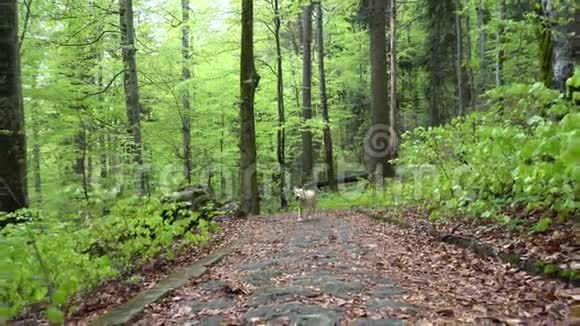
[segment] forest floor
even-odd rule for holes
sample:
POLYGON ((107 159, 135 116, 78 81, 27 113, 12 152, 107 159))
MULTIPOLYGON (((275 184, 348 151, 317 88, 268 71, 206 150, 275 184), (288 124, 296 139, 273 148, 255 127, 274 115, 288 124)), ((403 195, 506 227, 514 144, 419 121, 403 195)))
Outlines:
MULTIPOLYGON (((297 212, 233 220, 224 223, 224 231, 212 246, 207 246, 203 251, 213 251, 230 246, 232 251, 207 269, 200 277, 189 280, 146 307, 131 323, 139 325, 264 325, 336 325, 398 325, 406 321, 430 324, 437 321, 446 321, 482 324, 563 324, 570 314, 570 291, 563 282, 529 275, 495 259, 478 257, 471 250, 463 249, 409 229, 379 221, 361 213, 350 211, 324 211, 305 221, 297 221, 297 212)), ((69 324, 84 324, 109 311, 108 307, 98 310, 85 308, 69 324)), ((129 291, 110 290, 102 301, 124 302, 129 291)), ((149 289, 163 273, 153 273, 154 277, 149 289)), ((203 256, 201 252, 190 256, 203 256)))

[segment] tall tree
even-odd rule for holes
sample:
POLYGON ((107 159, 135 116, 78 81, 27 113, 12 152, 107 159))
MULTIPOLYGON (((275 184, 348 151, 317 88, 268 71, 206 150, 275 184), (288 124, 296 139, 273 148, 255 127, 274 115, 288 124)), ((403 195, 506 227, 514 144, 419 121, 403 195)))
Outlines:
POLYGON ((182 20, 181 36, 182 48, 182 79, 185 85, 182 91, 182 104, 183 108, 182 117, 183 154, 184 168, 184 177, 188 185, 191 185, 192 163, 191 134, 191 120, 190 97, 188 81, 191 79, 191 72, 189 67, 190 57, 190 46, 189 7, 189 0, 181 0, 182 20))
POLYGON ((323 132, 325 151, 325 160, 328 183, 330 190, 334 192, 338 191, 333 154, 333 148, 329 117, 328 108, 328 103, 326 85, 326 78, 324 60, 325 55, 324 50, 323 16, 322 4, 319 0, 315 5, 316 17, 317 52, 320 94, 321 108, 322 117, 324 122, 323 132))
POLYGON ((0 60, 0 195, 0 211, 11 212, 28 205, 27 181, 26 176, 26 142, 24 126, 24 116, 21 87, 20 72, 20 59, 19 48, 17 0, 2 0, 0 4, 0 60))
POLYGON ((312 76, 311 48, 312 30, 312 20, 311 5, 305 5, 302 12, 303 48, 303 100, 302 107, 303 105, 302 116, 304 125, 303 126, 302 136, 303 154, 302 156, 303 160, 303 167, 302 181, 303 185, 310 183, 312 181, 313 173, 313 156, 312 133, 308 124, 309 121, 312 117, 312 98, 311 94, 312 76))
POLYGON ((242 26, 241 41, 240 84, 241 99, 240 114, 240 183, 240 192, 241 210, 246 213, 251 214, 259 214, 260 209, 259 204, 257 177, 257 161, 254 113, 254 101, 255 91, 259 83, 260 77, 255 68, 253 48, 253 0, 242 0, 242 13, 241 22, 242 26))
POLYGON ((34 180, 35 200, 37 202, 42 202, 42 189, 41 168, 40 164, 41 158, 41 152, 39 136, 39 124, 37 119, 33 118, 31 125, 32 129, 33 147, 32 163, 33 169, 34 180))
POLYGON ((480 59, 479 66, 479 86, 478 92, 483 93, 486 88, 487 73, 486 48, 486 42, 485 19, 485 8, 483 0, 478 0, 476 9, 477 13, 477 28, 478 32, 479 52, 480 59))
POLYGON ((495 71, 496 79, 496 86, 498 87, 504 84, 503 68, 505 57, 504 59, 505 52, 503 48, 504 21, 505 17, 505 7, 506 5, 505 0, 500 0, 498 6, 498 27, 496 36, 497 42, 496 67, 495 71))
POLYGON ((386 38, 385 34, 386 22, 385 18, 386 6, 386 0, 369 0, 368 5, 368 14, 370 41, 371 93, 371 119, 365 146, 365 152, 367 160, 367 166, 369 174, 374 183, 378 183, 382 181, 383 177, 394 177, 394 166, 388 162, 390 154, 391 128, 389 116, 389 105, 387 89, 386 52, 386 38))
POLYGON ((273 10, 275 15, 274 22, 274 35, 276 46, 277 79, 277 103, 278 119, 277 142, 277 158, 279 166, 280 182, 279 181, 280 203, 282 209, 287 209, 288 205, 288 201, 286 197, 285 187, 286 177, 285 141, 285 122, 284 91, 283 68, 280 33, 281 25, 281 15, 278 0, 273 0, 273 10))
POLYGON ((462 66, 463 78, 465 82, 464 89, 465 103, 469 105, 472 111, 475 106, 476 95, 475 82, 475 75, 473 71, 472 60, 472 54, 471 27, 472 29, 471 20, 471 16, 468 11, 464 16, 464 20, 465 28, 464 32, 465 38, 463 42, 465 51, 464 61, 462 66))
POLYGON ((573 38, 570 36, 575 32, 577 40, 580 33, 580 10, 577 5, 574 8, 574 1, 570 0, 557 1, 551 0, 542 0, 542 12, 544 17, 543 26, 540 48, 542 56, 542 77, 546 85, 557 89, 564 93, 565 89, 565 83, 568 78, 572 76, 574 69, 574 53, 573 38))
POLYGON ((119 0, 119 7, 122 55, 124 70, 124 84, 125 100, 129 130, 131 138, 130 151, 133 160, 138 170, 135 175, 136 189, 139 194, 145 194, 147 191, 147 175, 143 165, 142 146, 141 123, 141 110, 136 59, 135 35, 133 11, 132 0, 119 0))
POLYGON ((457 83, 458 105, 458 115, 464 115, 464 91, 463 68, 462 64, 463 60, 463 53, 462 27, 460 9, 461 9, 459 0, 457 2, 457 10, 455 14, 456 36, 456 58, 455 56, 456 64, 457 83))
POLYGON ((390 83, 391 81, 390 90, 390 104, 389 117, 392 129, 394 131, 391 135, 392 139, 391 142, 395 144, 398 142, 398 136, 399 130, 398 119, 399 113, 398 107, 397 84, 397 12, 397 4, 396 0, 390 0, 390 12, 391 10, 390 19, 390 62, 391 70, 390 83))
POLYGON ((455 10, 456 12, 455 0, 427 0, 426 7, 426 27, 428 35, 426 41, 428 78, 427 85, 427 97, 430 114, 431 125, 438 125, 444 123, 448 120, 449 116, 448 108, 453 107, 454 102, 447 100, 450 96, 448 91, 454 83, 455 78, 453 73, 455 70, 452 60, 448 59, 453 57, 453 49, 456 42, 455 35, 455 10))

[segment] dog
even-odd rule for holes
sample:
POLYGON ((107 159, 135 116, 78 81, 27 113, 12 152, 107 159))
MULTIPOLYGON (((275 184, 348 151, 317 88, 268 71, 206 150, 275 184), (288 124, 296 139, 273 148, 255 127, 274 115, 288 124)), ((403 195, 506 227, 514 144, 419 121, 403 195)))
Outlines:
POLYGON ((314 190, 308 190, 303 188, 299 188, 295 187, 294 190, 295 197, 299 204, 299 217, 298 221, 301 221, 303 217, 303 210, 306 209, 311 213, 315 212, 316 207, 317 195, 314 190))

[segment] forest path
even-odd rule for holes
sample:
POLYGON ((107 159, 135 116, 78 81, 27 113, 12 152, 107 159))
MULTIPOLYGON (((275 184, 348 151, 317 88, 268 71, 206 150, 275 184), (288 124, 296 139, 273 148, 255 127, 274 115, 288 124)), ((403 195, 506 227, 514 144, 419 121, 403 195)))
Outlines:
POLYGON ((237 325, 241 324, 296 325, 399 325, 405 320, 432 320, 440 319, 471 322, 523 321, 548 322, 561 317, 563 307, 553 307, 554 294, 546 289, 546 280, 531 277, 492 260, 482 260, 470 252, 391 225, 379 222, 359 213, 345 211, 333 212, 319 212, 310 220, 297 222, 297 212, 248 218, 240 223, 235 232, 244 239, 234 251, 213 266, 202 276, 171 292, 161 300, 148 306, 135 323, 139 325, 237 325))

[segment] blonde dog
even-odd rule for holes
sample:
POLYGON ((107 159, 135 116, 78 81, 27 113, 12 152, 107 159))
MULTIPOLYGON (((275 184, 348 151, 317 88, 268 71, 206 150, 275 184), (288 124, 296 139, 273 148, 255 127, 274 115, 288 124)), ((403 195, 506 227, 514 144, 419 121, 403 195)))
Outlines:
POLYGON ((315 212, 317 198, 315 190, 309 190, 302 188, 298 188, 294 187, 294 192, 296 200, 299 201, 299 217, 298 221, 301 221, 303 216, 303 210, 306 209, 311 213, 315 212))

